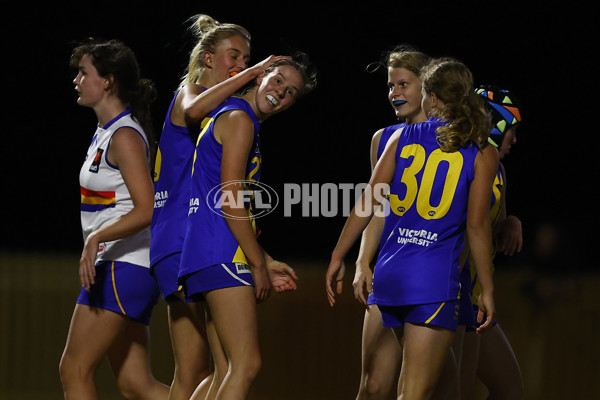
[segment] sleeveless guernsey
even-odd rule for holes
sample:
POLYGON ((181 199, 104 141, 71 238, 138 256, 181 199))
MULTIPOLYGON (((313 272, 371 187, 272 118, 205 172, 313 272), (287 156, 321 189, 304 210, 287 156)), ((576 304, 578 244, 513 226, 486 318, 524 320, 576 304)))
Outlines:
MULTIPOLYGON (((246 174, 246 182, 258 181, 260 176, 261 162, 261 155, 259 133, 260 124, 249 103, 237 97, 231 97, 223 103, 206 117, 196 145, 191 176, 191 191, 189 199, 188 220, 180 267, 179 278, 207 267, 223 263, 238 262, 248 264, 244 254, 228 226, 224 216, 219 211, 219 201, 231 200, 221 196, 226 193, 220 191, 221 183, 221 162, 223 146, 214 138, 214 125, 217 118, 227 112, 234 110, 241 110, 250 116, 254 124, 254 141, 247 161, 246 174)), ((253 224, 251 212, 249 210, 249 217, 253 224)))
MULTIPOLYGON (((93 137, 80 173, 81 209, 81 221, 84 241, 90 233, 128 213, 134 206, 129 192, 117 166, 111 165, 107 158, 111 138, 118 129, 125 127, 131 128, 138 132, 148 146, 147 138, 138 122, 132 118, 130 108, 102 127, 98 127, 93 137)), ((146 228, 141 231, 129 237, 100 244, 96 263, 103 261, 122 261, 149 268, 149 258, 150 229, 146 228)))
POLYGON ((185 233, 189 198, 190 174, 195 144, 187 126, 179 126, 171 123, 171 113, 178 94, 178 91, 173 98, 167 112, 160 139, 155 164, 155 174, 154 178, 155 196, 154 209, 151 226, 150 264, 154 265, 167 256, 174 253, 181 252, 185 233))
POLYGON ((432 118, 425 122, 405 126, 399 139, 396 154, 396 171, 390 187, 389 203, 390 212, 386 219, 384 231, 388 237, 382 237, 382 246, 375 268, 372 294, 369 298, 369 304, 399 306, 440 302, 457 299, 459 292, 459 255, 464 243, 469 187, 474 175, 474 163, 478 150, 473 144, 454 152, 443 152, 438 145, 435 132, 445 122, 432 118))

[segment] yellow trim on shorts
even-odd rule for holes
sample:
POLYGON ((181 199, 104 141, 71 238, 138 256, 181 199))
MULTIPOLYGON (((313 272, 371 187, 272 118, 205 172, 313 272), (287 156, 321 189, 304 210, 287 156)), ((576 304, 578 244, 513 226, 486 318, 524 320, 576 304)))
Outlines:
POLYGON ((425 323, 429 323, 438 315, 442 308, 445 304, 445 302, 443 302, 436 311, 429 319, 425 321, 425 323))
POLYGON ((121 311, 124 315, 127 315, 120 301, 117 291, 115 279, 114 268, 114 262, 113 260, 111 264, 111 268, 112 282, 114 291, 117 302, 121 311))

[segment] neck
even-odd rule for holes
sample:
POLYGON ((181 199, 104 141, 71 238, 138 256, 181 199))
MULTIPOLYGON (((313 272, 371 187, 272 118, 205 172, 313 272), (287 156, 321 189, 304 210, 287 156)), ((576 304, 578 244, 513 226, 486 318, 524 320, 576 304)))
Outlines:
POLYGON ((105 125, 124 111, 125 111, 126 107, 119 99, 116 98, 112 100, 108 99, 105 101, 97 105, 93 108, 95 112, 98 119, 98 123, 101 127, 105 125))
POLYGON ((256 116, 258 121, 262 123, 262 122, 266 120, 270 115, 261 113, 257 105, 257 99, 256 95, 257 91, 257 87, 255 87, 246 93, 241 96, 240 97, 249 103, 256 116))
POLYGON ((421 110, 417 115, 410 117, 409 116, 406 120, 407 125, 416 124, 414 123, 419 123, 427 121, 428 118, 426 114, 421 110))
POLYGON ((206 68, 204 68, 200 73, 197 80, 196 79, 196 84, 207 88, 214 86, 219 83, 213 76, 212 72, 213 71, 206 68))

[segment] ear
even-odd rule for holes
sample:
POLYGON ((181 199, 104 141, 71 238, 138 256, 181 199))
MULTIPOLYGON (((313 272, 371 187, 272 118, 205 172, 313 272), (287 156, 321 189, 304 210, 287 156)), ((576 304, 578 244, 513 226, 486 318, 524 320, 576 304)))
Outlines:
POLYGON ((204 65, 208 68, 212 68, 213 62, 214 61, 212 52, 206 51, 205 51, 202 56, 203 57, 204 65))
POLYGON ((256 79, 256 85, 259 86, 260 86, 263 80, 266 75, 266 72, 263 70, 258 76, 256 79))
POLYGON ((439 104, 440 101, 436 94, 433 91, 430 96, 432 108, 436 108, 439 104))
POLYGON ((109 91, 113 89, 114 85, 114 75, 112 74, 110 74, 104 78, 104 89, 105 91, 109 91))

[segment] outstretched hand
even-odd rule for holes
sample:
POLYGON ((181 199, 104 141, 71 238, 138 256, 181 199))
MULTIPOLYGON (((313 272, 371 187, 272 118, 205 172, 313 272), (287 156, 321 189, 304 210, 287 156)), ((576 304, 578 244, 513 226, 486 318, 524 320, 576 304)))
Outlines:
POLYGON ((296 290, 297 286, 295 280, 299 280, 294 270, 286 263, 272 259, 267 264, 267 268, 272 287, 274 288, 277 293, 281 293, 289 291, 296 290))

